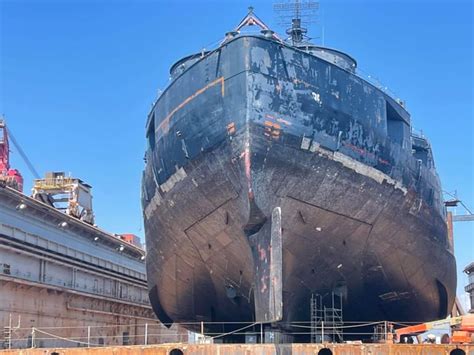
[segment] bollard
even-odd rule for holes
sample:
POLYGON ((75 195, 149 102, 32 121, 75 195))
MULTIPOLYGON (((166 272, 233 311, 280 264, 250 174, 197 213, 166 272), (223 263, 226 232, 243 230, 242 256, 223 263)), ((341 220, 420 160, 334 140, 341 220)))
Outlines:
POLYGON ((89 349, 90 345, 90 338, 91 332, 90 334, 91 329, 89 325, 87 328, 87 346, 89 349))

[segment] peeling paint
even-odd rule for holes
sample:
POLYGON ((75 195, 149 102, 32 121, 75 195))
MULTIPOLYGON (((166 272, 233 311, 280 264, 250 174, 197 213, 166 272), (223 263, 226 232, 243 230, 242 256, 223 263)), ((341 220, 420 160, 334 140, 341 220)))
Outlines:
POLYGON ((177 169, 176 173, 171 176, 166 182, 160 185, 160 187, 163 192, 167 192, 171 190, 175 185, 175 184, 184 179, 187 175, 183 167, 182 167, 178 169, 177 169))
POLYGON ((318 93, 312 92, 311 94, 313 98, 318 104, 322 104, 320 94, 318 93))
POLYGON ((404 196, 408 190, 399 182, 393 179, 389 176, 376 169, 369 166, 360 162, 341 153, 337 152, 330 152, 320 147, 316 150, 329 158, 331 158, 335 161, 342 163, 346 167, 350 168, 360 174, 368 177, 380 183, 387 183, 394 186, 394 188, 398 189, 403 192, 404 196))
POLYGON ((163 200, 163 199, 158 189, 156 189, 154 194, 152 198, 144 210, 144 211, 146 218, 151 218, 151 217, 157 208, 162 204, 163 200))
POLYGON ((301 148, 301 149, 306 150, 308 150, 310 146, 311 142, 311 139, 307 137, 302 137, 301 148))

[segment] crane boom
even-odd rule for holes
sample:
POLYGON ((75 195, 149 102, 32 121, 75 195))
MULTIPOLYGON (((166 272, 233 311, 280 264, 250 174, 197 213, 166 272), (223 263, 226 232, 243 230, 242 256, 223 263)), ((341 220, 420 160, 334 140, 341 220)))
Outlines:
POLYGON ((469 214, 465 215, 453 215, 452 220, 453 218, 453 222, 470 221, 474 221, 474 214, 469 214))
POLYGON ((10 129, 6 129, 6 127, 5 127, 13 144, 19 153, 31 172, 35 179, 40 179, 40 176, 23 150, 14 137, 10 129))

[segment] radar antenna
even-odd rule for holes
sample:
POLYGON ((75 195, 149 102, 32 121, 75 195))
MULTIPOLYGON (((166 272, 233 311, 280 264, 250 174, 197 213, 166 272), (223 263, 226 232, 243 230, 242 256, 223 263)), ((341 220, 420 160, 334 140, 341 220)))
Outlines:
POLYGON ((289 36, 288 40, 291 40, 293 45, 297 45, 303 42, 304 39, 307 38, 307 28, 301 26, 303 22, 306 26, 307 25, 316 21, 317 12, 319 8, 319 2, 311 0, 296 0, 292 1, 288 0, 284 2, 274 3, 274 10, 277 14, 279 18, 279 25, 288 25, 291 19, 291 27, 286 30, 286 32, 289 36))

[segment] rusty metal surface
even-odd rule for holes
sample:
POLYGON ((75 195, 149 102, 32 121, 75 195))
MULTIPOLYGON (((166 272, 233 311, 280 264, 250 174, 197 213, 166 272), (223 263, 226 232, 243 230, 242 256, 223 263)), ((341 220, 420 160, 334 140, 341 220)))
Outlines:
MULTIPOLYGON (((177 77, 159 98, 149 116, 147 128, 148 146, 142 189, 147 251, 147 271, 152 305, 160 320, 166 323, 193 322, 189 329, 199 331, 199 322, 251 322, 261 318, 259 312, 268 296, 269 287, 259 287, 272 267, 268 257, 263 270, 259 257, 270 253, 270 229, 266 225, 275 207, 281 207, 282 251, 282 289, 283 317, 278 326, 293 334, 298 332, 281 323, 309 321, 309 301, 313 293, 327 294, 334 290, 343 298, 344 321, 377 321, 423 322, 444 318, 453 306, 456 284, 455 259, 449 248, 439 182, 427 140, 410 135, 410 116, 403 106, 358 77, 320 58, 263 37, 247 35, 237 37, 199 60, 177 77), (255 253, 255 238, 260 242, 260 253, 255 253)), ((220 324, 206 333, 229 332, 239 327, 224 327, 220 324)))
POLYGON ((272 213, 272 217, 259 232, 250 237, 250 241, 254 255, 254 259, 257 264, 256 271, 256 289, 259 290, 255 299, 255 305, 256 320, 260 322, 276 322, 281 320, 283 316, 282 287, 282 252, 281 229, 281 209, 277 206, 272 213))
POLYGON ((349 355, 451 355, 458 355, 463 354, 470 355, 474 355, 474 345, 417 345, 395 344, 285 344, 205 344, 200 345, 196 344, 189 345, 185 344, 164 344, 166 345, 142 346, 132 346, 110 347, 95 348, 55 349, 26 349, 18 350, 0 351, 0 354, 23 355, 35 355, 66 354, 70 355, 83 354, 97 355, 114 354, 119 355, 123 354, 132 355, 136 354, 144 355, 148 354, 161 355, 168 355, 174 349, 180 349, 184 355, 225 354, 241 355, 254 354, 271 355, 276 354, 281 355, 292 354, 296 355, 301 354, 318 354, 349 355), (331 350, 325 352, 320 350, 325 349, 331 350))

